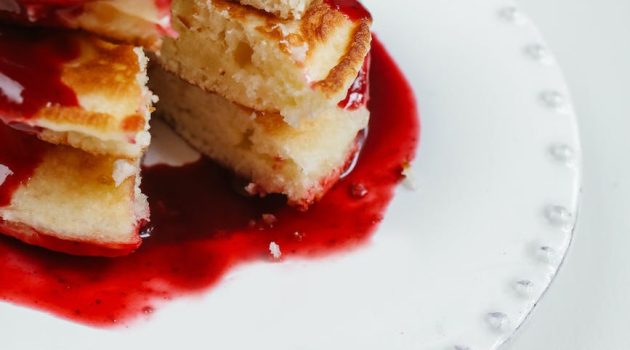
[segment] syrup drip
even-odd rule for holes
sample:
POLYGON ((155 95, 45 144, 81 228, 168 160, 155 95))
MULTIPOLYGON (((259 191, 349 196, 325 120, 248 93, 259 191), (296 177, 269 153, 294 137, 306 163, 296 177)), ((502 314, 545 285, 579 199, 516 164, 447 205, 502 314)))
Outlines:
POLYGON ((62 82, 62 70, 64 65, 79 56, 80 49, 77 43, 68 32, 36 29, 23 30, 5 26, 0 26, 0 119, 6 123, 18 122, 31 118, 46 105, 53 104, 64 106, 78 106, 78 100, 73 90, 62 82))
POLYGON ((204 292, 219 281, 225 272, 236 265, 255 260, 275 261, 269 250, 271 242, 277 243, 284 259, 294 257, 319 257, 357 247, 369 240, 381 220, 399 182, 404 165, 413 159, 418 141, 419 125, 414 96, 405 78, 379 42, 375 40, 372 48, 371 95, 369 106, 372 113, 370 132, 354 171, 339 182, 322 200, 305 213, 286 206, 284 197, 272 196, 262 199, 241 196, 232 189, 233 175, 206 158, 184 167, 157 166, 143 170, 143 189, 150 199, 153 230, 145 234, 145 242, 137 252, 129 256, 117 259, 73 257, 26 245, 9 238, 0 238, 0 300, 28 306, 52 313, 58 316, 94 326, 112 326, 152 314, 159 304, 182 295, 204 292))
POLYGON ((371 54, 368 54, 365 59, 363 64, 355 80, 348 90, 346 98, 338 104, 339 107, 350 111, 355 110, 367 104, 369 100, 369 96, 370 76, 369 72, 370 68, 371 54))

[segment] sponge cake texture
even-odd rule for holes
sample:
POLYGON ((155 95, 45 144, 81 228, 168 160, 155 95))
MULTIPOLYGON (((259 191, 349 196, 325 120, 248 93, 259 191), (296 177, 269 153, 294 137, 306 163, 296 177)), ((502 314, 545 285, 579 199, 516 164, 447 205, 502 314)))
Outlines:
POLYGON ((279 113, 289 125, 297 126, 305 119, 318 117, 345 98, 348 89, 356 77, 370 48, 371 36, 370 32, 371 18, 353 20, 321 0, 312 1, 300 20, 279 18, 261 10, 227 0, 173 0, 173 26, 180 36, 165 39, 159 60, 165 68, 186 80, 210 92, 214 92, 240 105, 265 113, 279 113))
POLYGON ((201 152, 233 170, 239 175, 252 181, 252 185, 247 188, 252 194, 281 193, 287 196, 290 204, 302 208, 306 208, 321 197, 339 178, 357 149, 357 135, 368 124, 369 114, 365 106, 353 112, 335 107, 324 112, 318 117, 304 121, 299 127, 295 128, 286 123, 278 113, 257 111, 231 102, 218 94, 207 92, 158 67, 151 67, 150 72, 150 84, 152 89, 164 97, 158 104, 157 113, 165 118, 184 139, 201 152))
MULTIPOLYGON (((35 140, 43 153, 32 174, 14 190, 7 206, 0 207, 0 232, 14 237, 28 243, 67 253, 81 255, 116 256, 129 254, 137 248, 141 242, 138 232, 142 223, 148 220, 148 204, 145 196, 139 192, 139 159, 120 159, 109 156, 99 156, 66 146, 54 145, 35 140)), ((10 138, 12 133, 20 133, 0 124, 0 136, 10 138)), ((0 160, 10 154, 12 145, 0 150, 0 160)), ((5 177, 10 178, 12 169, 3 165, 5 172, 5 177)), ((28 135, 19 137, 34 137, 28 135)))
MULTIPOLYGON (((32 115, 16 115, 14 110, 4 110, 0 104, 0 120, 17 128, 35 133, 41 139, 52 143, 68 145, 96 154, 107 154, 120 157, 139 157, 150 142, 150 136, 148 132, 150 115, 154 98, 146 86, 147 78, 145 68, 148 61, 142 50, 129 45, 121 45, 107 42, 87 33, 66 31, 44 30, 33 31, 2 27, 0 38, 0 46, 12 47, 8 41, 16 41, 23 51, 33 45, 32 52, 43 55, 42 51, 53 50, 47 46, 37 46, 44 36, 53 37, 60 40, 67 46, 76 46, 78 53, 74 58, 62 63, 60 75, 61 83, 73 91, 78 102, 76 105, 61 105, 57 103, 46 103, 32 115)), ((12 79, 11 72, 5 72, 0 64, 0 74, 8 78, 0 82, 4 85, 8 79, 12 79)), ((37 73, 40 68, 28 66, 23 69, 30 74, 37 73)), ((32 60, 40 59, 33 56, 32 60)))

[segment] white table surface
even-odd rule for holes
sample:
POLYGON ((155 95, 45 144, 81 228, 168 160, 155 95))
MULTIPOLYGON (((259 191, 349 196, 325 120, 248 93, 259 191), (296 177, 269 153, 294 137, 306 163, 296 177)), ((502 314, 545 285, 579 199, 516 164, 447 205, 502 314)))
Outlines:
POLYGON ((559 276, 527 324, 506 348, 510 350, 569 350, 630 349, 630 158, 628 154, 630 150, 630 0, 520 0, 520 8, 536 22, 545 35, 564 71, 573 95, 580 123, 584 154, 584 171, 583 200, 574 245, 559 276))

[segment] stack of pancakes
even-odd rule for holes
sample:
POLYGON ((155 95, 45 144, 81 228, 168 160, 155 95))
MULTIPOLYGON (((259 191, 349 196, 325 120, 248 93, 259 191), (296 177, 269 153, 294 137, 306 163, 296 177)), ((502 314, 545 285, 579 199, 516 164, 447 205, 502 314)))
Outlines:
POLYGON ((139 190, 141 159, 150 142, 149 120, 156 98, 146 85, 160 96, 159 113, 195 148, 252 182, 245 189, 252 195, 285 194, 289 204, 305 210, 335 184, 357 153, 359 137, 368 124, 369 114, 367 107, 371 16, 358 2, 325 0, 173 0, 172 5, 166 0, 13 0, 0 3, 0 231, 30 244, 77 255, 118 256, 133 252, 141 243, 139 232, 149 218, 147 199, 139 190), (157 58, 147 75, 145 48, 157 58))
POLYGON ((116 256, 130 253, 140 245, 139 229, 149 218, 147 199, 139 190, 140 160, 150 141, 149 118, 152 111, 153 96, 146 86, 148 78, 145 70, 147 59, 142 49, 130 43, 144 43, 153 48, 157 43, 155 26, 147 24, 158 20, 154 0, 119 0, 95 2, 19 0, 0 6, 0 126, 0 174, 0 186, 13 186, 5 203, 0 203, 0 231, 26 242, 59 251, 82 255, 116 256), (139 22, 146 23, 145 29, 131 33, 125 30, 139 22), (144 18, 122 14, 123 3, 128 13, 144 13, 144 18), (95 31, 98 36, 75 28, 95 31), (114 43, 102 39, 100 35, 118 42, 114 43), (151 7, 155 15, 152 21, 149 11, 151 7), (116 18, 115 23, 109 23, 108 18, 116 18))
POLYGON ((178 37, 165 39, 158 61, 160 65, 150 69, 150 86, 161 98, 157 110, 176 130, 197 149, 251 181, 247 189, 251 194, 284 193, 292 205, 305 208, 321 197, 338 179, 357 150, 357 134, 367 126, 369 113, 365 105, 368 91, 352 91, 358 96, 348 96, 353 85, 360 85, 367 90, 367 63, 371 39, 371 18, 367 12, 362 16, 350 16, 334 1, 312 0, 245 0, 240 2, 225 0, 174 0, 172 6, 172 22, 178 37), (350 97, 351 103, 341 103, 350 97))

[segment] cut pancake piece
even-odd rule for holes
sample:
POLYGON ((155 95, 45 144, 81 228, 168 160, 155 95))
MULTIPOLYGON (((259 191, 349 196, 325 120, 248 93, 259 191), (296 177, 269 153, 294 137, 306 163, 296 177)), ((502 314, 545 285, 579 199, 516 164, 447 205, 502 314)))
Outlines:
POLYGON ((109 43, 89 34, 75 31, 0 26, 0 121, 22 130, 36 134, 40 139, 57 144, 65 144, 96 154, 108 154, 121 157, 139 157, 150 142, 148 130, 153 96, 146 86, 147 78, 145 68, 147 60, 141 49, 128 45, 120 45, 109 43))
POLYGON ((6 3, 0 3, 0 19, 11 20, 22 24, 33 25, 58 26, 89 31, 115 41, 140 45, 150 49, 158 49, 160 45, 162 36, 171 32, 170 25, 170 0, 165 0, 11 0, 6 3))
POLYGON ((323 0, 316 0, 311 3, 301 20, 284 20, 257 9, 226 0, 173 0, 173 26, 180 36, 165 39, 159 60, 165 68, 186 80, 208 91, 217 93, 241 105, 260 111, 278 113, 291 125, 296 126, 303 120, 321 115, 346 97, 347 91, 355 79, 370 49, 371 36, 370 32, 371 20, 369 16, 353 19, 323 0))
POLYGON ((303 15, 306 9, 314 0, 240 0, 239 2, 244 5, 248 5, 273 14, 282 18, 291 18, 300 19, 303 15))
POLYGON ((139 190, 139 159, 126 160, 108 156, 96 156, 71 147, 48 144, 22 132, 16 131, 0 123, 0 233, 12 236, 27 243, 70 254, 92 256, 121 256, 133 252, 141 243, 138 231, 148 219, 148 203, 139 190))
POLYGON ((368 125, 369 113, 365 107, 350 111, 335 107, 328 110, 317 118, 306 120, 297 128, 288 125, 279 114, 260 112, 232 103, 220 95, 207 92, 158 67, 151 67, 150 72, 150 87, 163 97, 158 104, 158 114, 162 116, 194 147, 211 158, 228 167, 239 175, 253 182, 247 189, 251 194, 280 193, 287 195, 290 204, 304 209, 323 196, 330 187, 335 184, 358 149, 358 134, 368 125))

